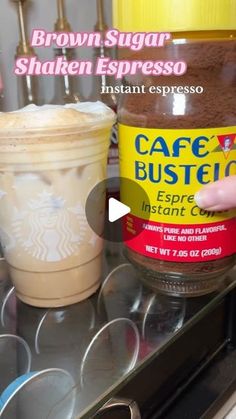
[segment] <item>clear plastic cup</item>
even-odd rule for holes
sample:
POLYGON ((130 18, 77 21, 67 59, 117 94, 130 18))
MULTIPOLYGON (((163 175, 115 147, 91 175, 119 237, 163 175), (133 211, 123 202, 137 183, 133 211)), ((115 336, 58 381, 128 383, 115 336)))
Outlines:
MULTIPOLYGON (((0 114, 0 236, 4 253, 16 291, 17 296, 24 302, 37 307, 58 307, 76 303, 87 298, 97 290, 100 284, 103 243, 102 239, 91 230, 86 219, 85 209, 87 197, 96 184, 106 178, 106 170, 110 131, 114 121, 114 113, 104 105, 98 102, 96 103, 84 103, 62 107, 54 106, 46 106, 39 108, 33 105, 17 112, 0 114)), ((96 196, 96 202, 90 203, 94 208, 94 215, 97 219, 97 225, 102 233, 103 228, 105 205, 105 191, 101 190, 101 194, 96 196)))

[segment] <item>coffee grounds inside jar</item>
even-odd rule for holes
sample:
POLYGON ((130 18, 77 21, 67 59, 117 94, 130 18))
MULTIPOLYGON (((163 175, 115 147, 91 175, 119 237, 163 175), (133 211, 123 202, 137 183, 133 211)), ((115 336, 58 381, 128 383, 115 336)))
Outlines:
MULTIPOLYGON (((184 76, 176 77, 139 77, 139 84, 146 86, 146 94, 128 94, 124 96, 120 107, 119 122, 125 125, 140 127, 166 129, 190 129, 226 127, 236 125, 236 108, 235 104, 236 92, 236 41, 195 41, 184 44, 170 45, 161 50, 147 49, 138 54, 132 56, 132 59, 147 60, 158 60, 162 59, 166 61, 178 58, 187 62, 188 70, 184 76), (184 105, 178 109, 174 103, 175 97, 170 94, 166 97, 156 94, 148 93, 148 86, 202 86, 205 91, 201 94, 185 94, 184 105)), ((151 277, 153 286, 155 277, 158 282, 158 288, 167 291, 171 289, 175 292, 185 294, 205 293, 214 288, 212 284, 212 279, 217 278, 233 266, 235 259, 235 255, 216 260, 196 263, 190 262, 167 262, 160 259, 152 259, 127 249, 127 257, 144 272, 147 279, 151 277), (188 283, 188 278, 199 278, 199 285, 188 283), (173 287, 166 282, 166 276, 177 282, 173 287)))

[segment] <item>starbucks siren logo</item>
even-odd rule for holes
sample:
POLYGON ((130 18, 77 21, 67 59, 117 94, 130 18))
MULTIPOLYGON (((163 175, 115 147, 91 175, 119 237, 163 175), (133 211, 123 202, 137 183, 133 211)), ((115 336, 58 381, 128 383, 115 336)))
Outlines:
POLYGON ((30 255, 42 261, 53 262, 60 261, 78 252, 78 247, 84 239, 87 228, 87 223, 85 215, 81 205, 79 204, 74 208, 66 208, 64 198, 55 196, 51 193, 45 191, 37 195, 39 199, 30 200, 28 204, 28 209, 20 212, 16 209, 13 224, 13 230, 16 238, 30 255), (29 237, 26 240, 22 237, 29 237))

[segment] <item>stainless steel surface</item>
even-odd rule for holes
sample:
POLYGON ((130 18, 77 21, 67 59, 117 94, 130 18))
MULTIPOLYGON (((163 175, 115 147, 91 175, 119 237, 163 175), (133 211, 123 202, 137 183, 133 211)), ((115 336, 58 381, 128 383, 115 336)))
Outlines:
POLYGON ((100 413, 107 411, 109 411, 115 408, 124 407, 128 408, 130 412, 130 418, 133 419, 141 419, 141 416, 137 403, 134 401, 126 399, 114 399, 116 398, 112 399, 101 409, 100 408, 100 413))
MULTIPOLYGON (((10 346, 0 346, 1 371, 0 376, 0 394, 16 379, 22 379, 27 372, 39 373, 48 370, 64 370, 74 383, 73 388, 66 394, 54 398, 55 404, 45 419, 61 419, 61 412, 67 412, 72 397, 74 405, 72 419, 93 417, 102 405, 115 396, 123 382, 131 379, 133 374, 144 367, 151 357, 157 356, 185 324, 206 306, 206 299, 190 307, 191 301, 155 294, 143 285, 135 269, 121 258, 104 261, 104 271, 103 284, 99 292, 88 300, 68 307, 57 309, 40 309, 28 306, 17 299, 8 276, 0 277, 0 334, 18 336, 10 346), (30 369, 28 360, 29 352, 32 359, 30 369)), ((19 392, 13 402, 14 409, 19 408, 26 416, 15 415, 14 419, 27 419, 27 407, 40 391, 38 384, 33 379, 28 384, 29 398, 19 392)), ((41 413, 40 419, 44 419, 45 407, 50 405, 51 396, 50 391, 43 392, 44 404, 37 407, 41 413)), ((209 302, 214 299, 213 295, 208 298, 209 302)), ((0 414, 1 418, 11 418, 0 414)), ((133 413, 135 406, 131 403, 133 413)), ((66 413, 63 419, 67 419, 66 413)))

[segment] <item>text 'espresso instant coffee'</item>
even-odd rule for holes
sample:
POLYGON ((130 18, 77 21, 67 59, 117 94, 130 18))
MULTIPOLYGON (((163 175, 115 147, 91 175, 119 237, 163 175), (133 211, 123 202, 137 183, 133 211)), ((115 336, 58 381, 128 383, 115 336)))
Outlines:
POLYGON ((125 231, 127 255, 131 262, 143 271, 143 279, 153 287, 168 293, 188 295, 200 295, 216 290, 225 272, 231 268, 234 263, 235 245, 234 233, 236 232, 235 211, 211 212, 200 210, 194 200, 194 194, 205 185, 236 173, 236 110, 235 106, 236 88, 236 1, 196 0, 179 1, 167 0, 116 0, 114 11, 114 26, 123 31, 132 32, 172 32, 172 39, 163 48, 146 48, 141 51, 120 50, 120 57, 135 61, 185 61, 187 65, 187 73, 181 76, 127 75, 123 81, 126 86, 142 86, 142 90, 137 94, 124 94, 119 109, 120 164, 121 176, 134 180, 144 188, 148 194, 151 203, 146 203, 126 189, 121 190, 122 201, 133 209, 126 220, 125 231), (143 233, 137 237, 133 234, 139 225, 143 225, 143 233))

